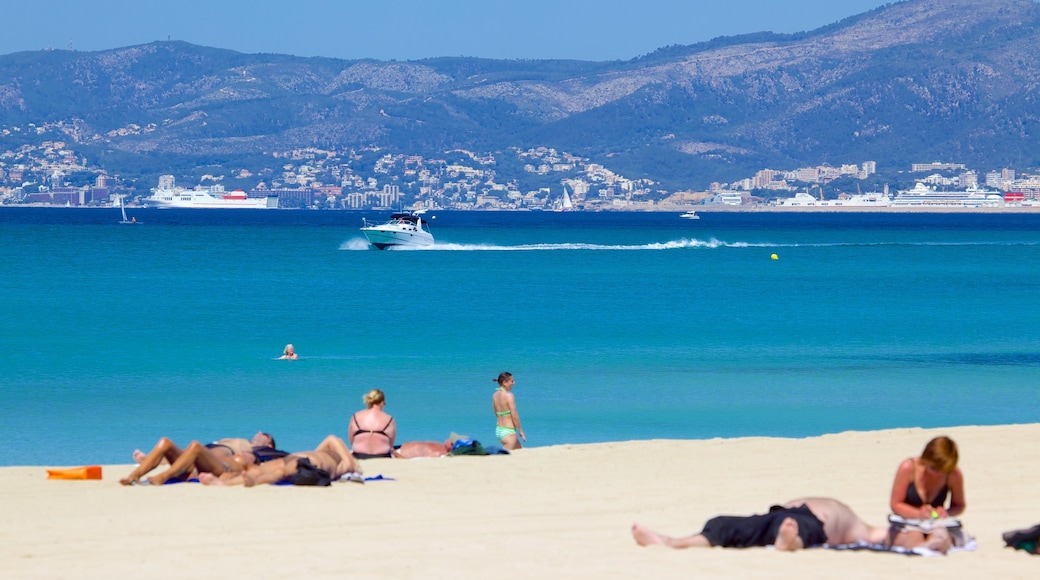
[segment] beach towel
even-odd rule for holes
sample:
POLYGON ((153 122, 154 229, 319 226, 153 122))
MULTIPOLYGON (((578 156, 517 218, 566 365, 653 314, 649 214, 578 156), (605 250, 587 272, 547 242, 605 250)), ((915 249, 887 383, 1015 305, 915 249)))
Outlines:
POLYGON ((507 450, 497 445, 490 445, 485 447, 485 449, 489 455, 507 455, 511 453, 507 450))
MULTIPOLYGON (((856 543, 848 544, 823 544, 821 548, 837 550, 864 550, 900 554, 910 556, 941 556, 945 554, 923 547, 912 548, 912 549, 896 546, 887 546, 881 543, 874 544, 860 541, 856 543)), ((962 545, 956 545, 952 547, 947 554, 959 551, 975 551, 978 547, 975 538, 968 536, 964 536, 964 540, 962 545)))
POLYGON ((1038 553, 1038 543, 1040 543, 1040 523, 1030 528, 1009 531, 1002 534, 1003 539, 1006 543, 1006 547, 1011 547, 1017 550, 1022 550, 1034 555, 1038 553))

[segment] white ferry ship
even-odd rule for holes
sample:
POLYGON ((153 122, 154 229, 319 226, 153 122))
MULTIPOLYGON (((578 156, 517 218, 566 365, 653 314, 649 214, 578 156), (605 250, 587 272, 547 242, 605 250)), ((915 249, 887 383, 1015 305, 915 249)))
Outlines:
POLYGON ((962 207, 971 208, 994 207, 1005 207, 1004 197, 1000 192, 980 189, 972 187, 961 191, 938 191, 922 183, 918 182, 911 190, 901 190, 891 203, 892 207, 962 207))
POLYGON ((799 192, 793 197, 778 200, 777 205, 783 207, 851 207, 856 208, 887 207, 891 205, 892 198, 888 193, 873 192, 842 196, 837 199, 825 200, 818 199, 806 192, 799 192))
POLYGON ((142 200, 145 204, 152 207, 165 208, 235 209, 272 209, 278 207, 278 196, 269 196, 262 198, 249 198, 245 192, 239 190, 225 192, 224 187, 218 184, 209 188, 197 187, 193 189, 174 187, 174 179, 172 175, 162 175, 159 181, 159 187, 152 189, 152 194, 142 200))

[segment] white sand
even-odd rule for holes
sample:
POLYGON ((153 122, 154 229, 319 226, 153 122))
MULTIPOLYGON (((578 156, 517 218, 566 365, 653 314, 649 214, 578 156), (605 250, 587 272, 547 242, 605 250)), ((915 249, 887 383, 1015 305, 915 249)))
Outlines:
POLYGON ((655 440, 524 449, 511 456, 365 461, 366 476, 381 474, 396 480, 336 484, 329 488, 266 486, 254 488, 209 488, 195 484, 123 487, 117 482, 132 466, 104 466, 104 481, 47 481, 44 467, 0 467, 0 578, 252 577, 471 578, 713 577, 870 578, 884 577, 1033 578, 1040 569, 1040 559, 1002 546, 1001 532, 1040 523, 1040 426, 1036 425, 851 432, 806 439, 755 438, 694 441, 655 440), (833 496, 847 503, 868 522, 880 525, 885 521, 892 477, 900 460, 919 453, 931 436, 949 434, 959 444, 968 508, 962 518, 966 531, 978 539, 979 550, 929 558, 870 552, 841 552, 819 549, 786 554, 763 548, 675 550, 636 546, 629 531, 634 520, 672 536, 693 533, 712 515, 762 513, 769 505, 804 496, 833 496))

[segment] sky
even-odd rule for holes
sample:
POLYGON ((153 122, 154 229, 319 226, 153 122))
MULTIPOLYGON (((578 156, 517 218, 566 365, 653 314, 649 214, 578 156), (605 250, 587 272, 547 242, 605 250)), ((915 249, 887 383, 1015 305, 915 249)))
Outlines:
POLYGON ((138 45, 161 40, 174 40, 249 53, 270 53, 351 59, 410 60, 446 56, 464 56, 497 59, 533 59, 628 60, 672 44, 688 45, 718 37, 764 31, 787 33, 811 30, 891 2, 878 0, 207 0, 0 0, 0 54, 51 49, 94 51, 138 45))

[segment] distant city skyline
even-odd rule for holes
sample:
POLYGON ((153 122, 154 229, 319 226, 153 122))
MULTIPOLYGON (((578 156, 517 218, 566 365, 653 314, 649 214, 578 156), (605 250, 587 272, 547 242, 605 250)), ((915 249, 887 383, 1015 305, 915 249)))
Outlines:
POLYGON ((638 2, 618 0, 529 0, 525 2, 497 2, 486 0, 301 0, 294 2, 255 0, 151 2, 136 0, 43 0, 33 3, 6 2, 0 11, 6 26, 0 38, 0 54, 48 49, 106 50, 170 39, 246 53, 271 53, 351 59, 405 60, 463 56, 496 59, 533 59, 628 60, 670 45, 689 45, 719 37, 766 31, 788 33, 811 30, 890 3, 882 0, 731 0, 645 0, 638 2))

